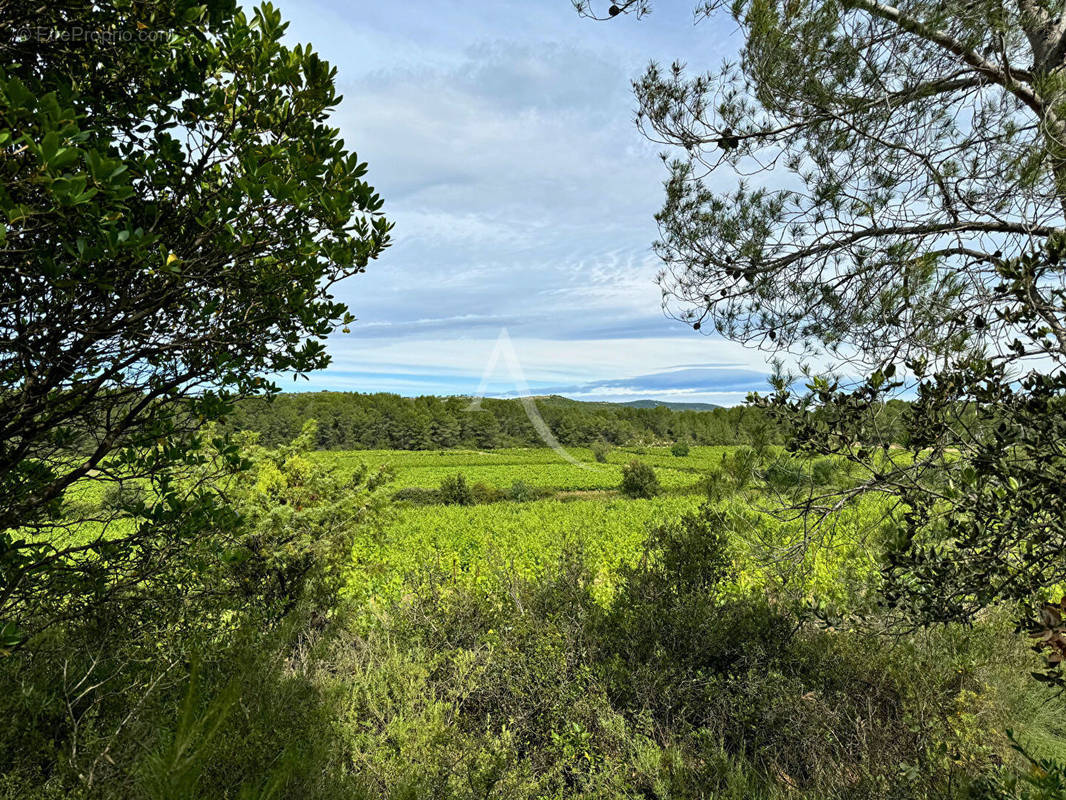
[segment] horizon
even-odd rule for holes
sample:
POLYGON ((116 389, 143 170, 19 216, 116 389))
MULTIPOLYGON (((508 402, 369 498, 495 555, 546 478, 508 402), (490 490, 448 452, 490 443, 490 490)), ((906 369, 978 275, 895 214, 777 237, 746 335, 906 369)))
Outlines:
POLYGON ((664 317, 655 278, 660 265, 652 250, 666 169, 634 125, 630 83, 651 59, 711 64, 737 51, 731 31, 692 23, 690 8, 663 8, 647 18, 606 25, 580 19, 567 4, 431 3, 417 0, 401 18, 384 8, 364 8, 357 19, 340 2, 280 3, 289 43, 312 42, 317 52, 337 68, 341 101, 332 119, 348 145, 368 164, 368 179, 385 201, 385 214, 396 223, 393 246, 363 274, 339 284, 335 292, 358 319, 349 333, 330 336, 327 345, 334 363, 305 382, 279 381, 283 388, 441 395, 506 394, 520 389, 506 370, 484 374, 501 333, 509 335, 515 359, 532 394, 562 394, 579 400, 624 401, 656 397, 665 402, 742 403, 749 392, 767 390, 766 356, 664 317))
POLYGON ((373 391, 354 389, 305 388, 297 390, 282 390, 281 395, 319 394, 326 393, 367 395, 384 394, 395 395, 408 399, 417 399, 425 397, 432 397, 443 400, 456 398, 461 399, 520 400, 528 398, 538 400, 557 398, 577 403, 588 403, 618 405, 631 405, 648 402, 666 406, 690 405, 695 406, 712 406, 716 408, 730 408, 745 405, 741 402, 729 405, 699 401, 679 400, 667 400, 651 397, 640 397, 627 400, 595 400, 581 399, 559 394, 519 394, 501 395, 496 394, 480 395, 473 393, 463 393, 441 394, 437 393, 407 394, 382 390, 373 391))

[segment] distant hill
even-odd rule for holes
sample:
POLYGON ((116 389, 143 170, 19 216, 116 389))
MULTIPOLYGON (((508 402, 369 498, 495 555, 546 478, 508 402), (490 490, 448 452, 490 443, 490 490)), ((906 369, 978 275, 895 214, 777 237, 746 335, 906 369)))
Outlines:
POLYGON ((640 400, 617 403, 615 404, 635 408, 645 408, 664 407, 674 410, 683 410, 708 411, 723 407, 715 404, 695 402, 671 402, 647 399, 640 400))
POLYGON ((677 411, 710 411, 724 407, 715 404, 694 402, 672 402, 646 399, 622 402, 600 401, 580 401, 558 395, 543 395, 532 398, 540 402, 546 402, 561 405, 574 404, 582 406, 609 407, 623 407, 643 409, 662 407, 677 411))

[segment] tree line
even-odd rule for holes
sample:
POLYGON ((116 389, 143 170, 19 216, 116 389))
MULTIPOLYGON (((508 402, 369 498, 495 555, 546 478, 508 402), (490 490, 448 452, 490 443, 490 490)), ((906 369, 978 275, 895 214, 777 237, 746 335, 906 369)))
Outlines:
MULTIPOLYGON (((273 447, 293 439, 308 419, 318 420, 317 446, 321 449, 392 449, 413 450, 539 446, 544 445, 519 399, 484 399, 474 406, 470 397, 404 396, 386 393, 325 392, 281 394, 270 399, 252 398, 239 403, 225 425, 231 430, 250 430, 259 433, 261 443, 273 447)), ((578 402, 555 396, 536 400, 539 412, 557 439, 564 445, 578 446, 601 442, 620 445, 684 442, 702 445, 726 445, 748 443, 754 438, 782 441, 781 429, 769 423, 765 410, 742 406, 701 411, 627 407, 619 404, 578 402)))

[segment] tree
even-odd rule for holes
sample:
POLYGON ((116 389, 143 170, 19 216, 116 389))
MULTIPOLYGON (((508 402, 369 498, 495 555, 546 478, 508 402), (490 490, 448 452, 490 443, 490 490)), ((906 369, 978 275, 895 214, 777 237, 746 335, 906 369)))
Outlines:
POLYGON ((634 459, 622 468, 622 480, 620 486, 621 492, 628 497, 635 498, 651 498, 657 495, 661 490, 658 479, 653 467, 641 461, 634 459))
MULTIPOLYGON (((666 200, 657 218, 662 236, 656 247, 666 267, 659 280, 674 314, 704 331, 709 327, 739 341, 879 365, 887 359, 949 354, 961 347, 1001 340, 1011 324, 988 311, 1010 259, 1038 249, 1061 229, 1066 171, 1063 113, 1066 20, 1027 0, 1013 6, 990 0, 957 4, 909 2, 894 8, 872 0, 825 0, 802 4, 750 0, 727 6, 745 38, 740 60, 711 75, 691 75, 678 63, 667 69, 654 65, 635 83, 640 128, 653 140, 680 148, 685 155, 670 160, 666 200), (719 190, 724 172, 739 177, 731 188, 719 190)), ((1044 313, 1061 350, 1066 332, 1054 315, 1055 293, 1042 287, 1031 300, 1044 313)), ((713 0, 697 8, 699 18, 716 16, 727 5, 713 0)), ((621 10, 644 13, 646 3, 628 2, 621 10)))
MULTIPOLYGON (((212 506, 208 493, 195 487, 180 494, 171 472, 199 461, 197 431, 205 422, 222 417, 237 398, 277 391, 263 375, 309 372, 328 363, 323 339, 353 317, 330 294, 333 283, 362 271, 388 245, 390 225, 356 155, 348 151, 327 116, 340 100, 334 86, 336 72, 307 46, 281 44, 286 25, 268 3, 248 16, 229 0, 113 3, 6 3, 0 13, 0 143, 5 153, 0 202, 7 222, 0 232, 0 494, 0 618, 31 618, 37 605, 70 595, 105 595, 121 584, 129 588, 161 568, 182 537, 193 536, 212 506), (145 523, 118 537, 109 520, 101 520, 99 535, 72 545, 55 544, 64 522, 62 504, 77 483, 139 480, 153 482, 152 503, 138 511, 145 523)), ((238 467, 236 449, 221 447, 238 467)))
MULTIPOLYGON (((783 373, 766 405, 792 429, 791 449, 846 458, 864 477, 847 495, 876 491, 894 496, 898 538, 888 543, 885 599, 923 620, 968 619, 988 604, 1030 598, 1066 577, 1061 415, 1066 399, 1066 288, 1063 277, 1066 152, 1066 16, 1061 3, 978 1, 961 4, 908 0, 895 7, 879 0, 743 0, 730 4, 709 0, 696 7, 699 20, 729 13, 744 36, 740 60, 712 74, 690 74, 683 65, 651 66, 635 84, 638 124, 651 139, 673 148, 657 246, 666 308, 693 327, 798 358, 810 380, 797 391, 783 373), (888 426, 880 424, 887 398, 909 390, 918 398, 888 426), (892 440, 905 440, 908 450, 897 458, 892 440)), ((830 516, 842 497, 813 497, 799 511, 830 516)), ((629 0, 614 7, 608 17, 649 12, 648 0, 629 0)))

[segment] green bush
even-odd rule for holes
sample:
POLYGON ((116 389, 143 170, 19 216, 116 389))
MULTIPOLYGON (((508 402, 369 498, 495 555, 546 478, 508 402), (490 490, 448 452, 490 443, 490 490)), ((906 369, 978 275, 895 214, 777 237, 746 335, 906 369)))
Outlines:
POLYGON ((507 492, 507 498, 514 502, 526 502, 538 499, 542 496, 543 492, 531 486, 520 480, 516 480, 507 492))
POLYGON ((472 505, 476 502, 473 492, 467 483, 463 473, 457 473, 454 475, 445 477, 441 482, 439 492, 441 502, 447 505, 472 505))
POLYGON ((470 488, 470 493, 473 498, 473 502, 477 504, 483 504, 499 502, 507 499, 507 493, 497 487, 481 482, 473 484, 470 488))
POLYGON ((676 457, 688 457, 690 450, 689 446, 686 442, 678 441, 671 446, 671 453, 676 457))
POLYGON ((394 502, 409 502, 415 505, 431 505, 438 504, 442 502, 440 490, 436 489, 417 487, 405 487, 398 490, 391 495, 394 502))
POLYGON ((424 572, 384 617, 388 625, 337 651, 341 661, 322 667, 327 674, 350 677, 339 687, 339 729, 352 732, 339 758, 371 786, 406 787, 416 796, 441 786, 446 796, 619 798, 637 797, 808 798, 912 800, 959 796, 975 775, 997 763, 991 693, 976 670, 1003 644, 972 638, 915 636, 888 647, 869 633, 831 632, 806 622, 785 604, 740 588, 735 555, 718 513, 710 507, 653 529, 642 559, 622 571, 610 600, 595 599, 596 577, 579 551, 566 551, 556 566, 528 578, 502 568, 498 585, 456 583, 447 567, 424 572))
POLYGON ((363 468, 344 476, 312 456, 316 426, 310 421, 293 443, 272 450, 259 447, 251 436, 235 436, 235 453, 218 453, 211 444, 201 470, 182 477, 191 485, 210 485, 232 511, 229 528, 200 524, 185 543, 179 574, 163 574, 111 599, 107 613, 73 614, 34 644, 44 651, 27 648, 0 660, 0 764, 0 797, 75 798, 270 796, 266 784, 302 773, 310 787, 320 763, 309 754, 332 746, 317 689, 285 667, 309 650, 309 640, 341 617, 340 593, 350 574, 353 543, 376 533, 387 508, 382 490, 389 474, 363 468), (220 473, 213 459, 234 455, 245 469, 220 473))
POLYGON ((649 465, 637 460, 632 460, 629 464, 623 467, 621 486, 622 493, 631 498, 652 498, 660 492, 660 485, 654 469, 649 465))
POLYGON ((591 451, 594 458, 598 463, 607 463, 610 450, 608 443, 603 441, 599 441, 591 444, 591 451))

